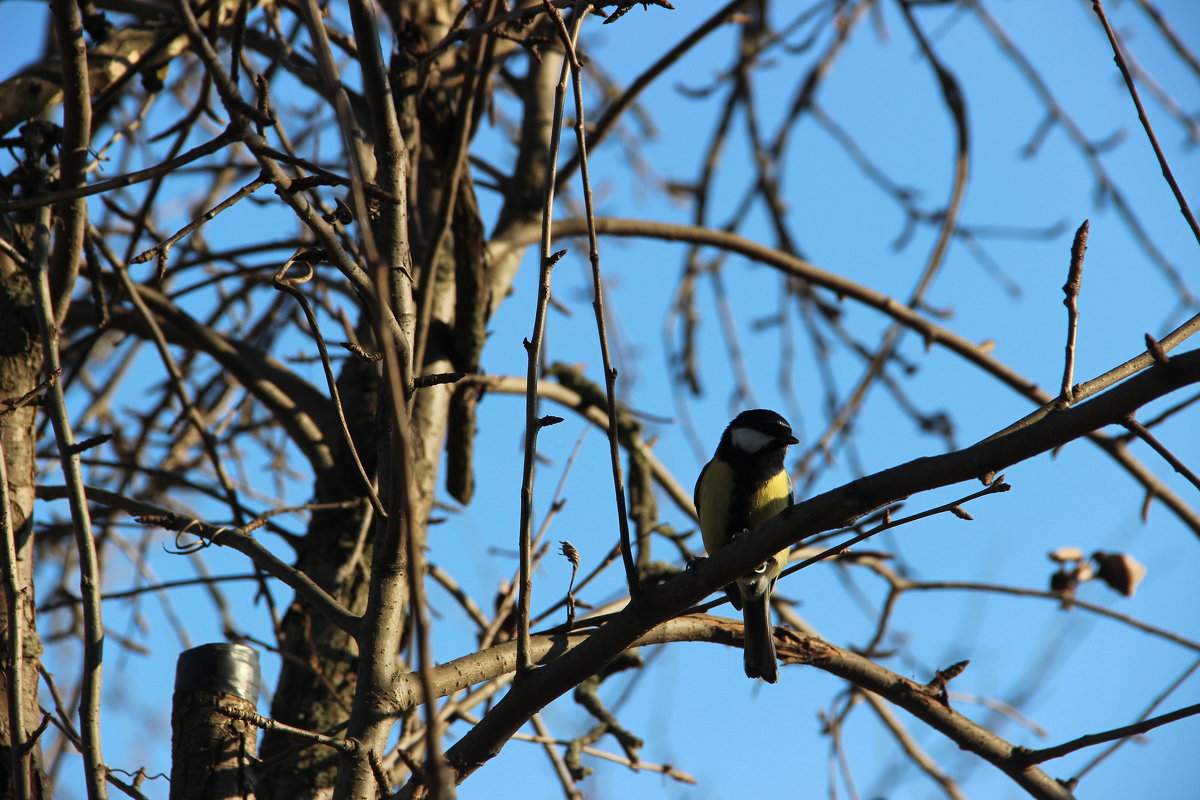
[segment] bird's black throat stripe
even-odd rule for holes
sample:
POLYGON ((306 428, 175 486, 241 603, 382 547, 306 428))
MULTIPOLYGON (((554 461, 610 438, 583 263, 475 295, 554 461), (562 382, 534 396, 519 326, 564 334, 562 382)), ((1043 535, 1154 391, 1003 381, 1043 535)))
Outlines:
POLYGON ((749 455, 723 440, 718 448, 717 457, 730 465, 734 477, 735 485, 726 523, 726 535, 730 536, 753 527, 763 520, 751 520, 751 513, 756 495, 784 471, 785 446, 781 446, 767 451, 749 455))

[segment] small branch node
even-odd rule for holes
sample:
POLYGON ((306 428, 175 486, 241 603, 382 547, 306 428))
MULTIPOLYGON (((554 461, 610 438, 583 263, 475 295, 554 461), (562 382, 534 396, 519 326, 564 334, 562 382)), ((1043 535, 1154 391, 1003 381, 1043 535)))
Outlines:
POLYGON ((1145 341, 1148 351, 1154 359, 1157 365, 1164 366, 1169 363, 1169 359, 1164 348, 1158 340, 1149 333, 1145 333, 1145 341))

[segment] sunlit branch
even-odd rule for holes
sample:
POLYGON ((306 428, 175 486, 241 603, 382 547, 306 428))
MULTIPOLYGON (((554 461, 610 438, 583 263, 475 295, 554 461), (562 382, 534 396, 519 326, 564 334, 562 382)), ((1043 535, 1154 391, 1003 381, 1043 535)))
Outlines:
POLYGON ((1200 704, 1195 704, 1184 708, 1135 723, 1099 733, 1086 735, 1074 740, 1053 747, 1034 750, 1017 748, 1016 759, 1030 764, 1039 763, 1062 757, 1078 750, 1116 740, 1139 735, 1166 724, 1195 715, 1200 714, 1200 704))
POLYGON ((1175 472, 1179 473, 1198 489, 1200 489, 1200 478, 1165 446, 1144 426, 1131 416, 1122 423, 1128 430, 1147 444, 1169 464, 1175 472))
MULTIPOLYGON (((1146 707, 1139 719, 1144 720, 1193 675, 1200 667, 1200 657, 1194 661, 1168 685, 1162 688, 1146 707)), ((1121 738, 1092 758, 1072 776, 1071 781, 1076 784, 1089 772, 1113 755, 1127 743, 1136 740, 1129 738, 1121 738)))
POLYGON ((620 453, 616 392, 617 371, 613 364, 609 346, 605 313, 603 281, 595 219, 595 212, 588 158, 588 145, 585 130, 585 107, 582 82, 582 66, 575 48, 583 17, 587 12, 588 3, 575 4, 572 31, 568 32, 560 16, 554 11, 551 15, 560 31, 560 37, 567 54, 566 62, 570 67, 575 113, 576 155, 579 165, 587 228, 589 261, 591 268, 594 319, 598 336, 604 377, 609 424, 607 430, 610 462, 622 557, 627 585, 631 596, 636 597, 639 593, 640 579, 635 565, 620 453))
POLYGON ((1062 402, 1069 403, 1073 401, 1074 395, 1072 388, 1075 358, 1075 348, 1078 318, 1078 299, 1081 287, 1083 264, 1087 241, 1089 224, 1086 219, 1076 232, 1071 254, 1071 259, 1067 280, 1063 287, 1065 297, 1063 301, 1068 313, 1065 364, 1060 397, 1062 402))
MULTIPOLYGON (((523 342, 527 353, 526 398, 522 478, 520 494, 520 516, 518 536, 520 565, 516 616, 517 638, 520 655, 519 672, 525 673, 532 665, 529 637, 529 621, 532 586, 532 528, 535 464, 538 432, 543 425, 554 424, 550 419, 538 419, 538 380, 542 366, 542 349, 550 297, 552 271, 565 252, 551 253, 556 174, 561 144, 561 137, 569 68, 567 60, 563 58, 557 83, 554 88, 545 182, 542 190, 540 223, 538 288, 531 336, 523 342)), ((576 15, 574 33, 578 32, 583 17, 576 15)))
MULTIPOLYGON (((874 571, 884 577, 894 588, 896 592, 915 591, 973 591, 1043 599, 1062 604, 1062 593, 1044 590, 989 583, 961 581, 914 581, 901 577, 878 561, 867 561, 867 565, 874 571)), ((1076 597, 1072 601, 1072 607, 1108 618, 1193 651, 1200 652, 1200 642, 1102 606, 1084 601, 1076 597)))
MULTIPOLYGON (((74 448, 75 442, 61 381, 55 381, 48 388, 48 411, 53 428, 58 457, 67 485, 64 495, 69 502, 73 533, 79 560, 79 582, 84 612, 83 649, 78 713, 85 770, 85 784, 90 800, 102 800, 106 797, 105 776, 100 723, 104 634, 99 595, 101 575, 89 510, 87 505, 79 454, 74 448)), ((53 373, 61 369, 59 346, 59 331, 51 305, 51 292, 49 282, 49 207, 43 207, 39 214, 38 248, 33 260, 37 270, 33 278, 38 326, 46 371, 53 373)))
MULTIPOLYGON (((746 574, 773 553, 819 531, 846 524, 884 505, 914 494, 992 473, 1081 437, 1103 425, 1111 424, 1145 403, 1200 380, 1199 352, 1174 357, 1170 371, 1158 368, 1133 377, 1104 394, 1011 434, 952 453, 924 458, 858 479, 840 488, 798 503, 747 535, 738 538, 694 568, 663 584, 645 589, 645 596, 619 613, 578 646, 531 675, 496 704, 476 727, 467 732, 447 754, 460 782, 498 752, 503 743, 527 721, 530 715, 586 678, 598 663, 606 663, 654 626, 680 613, 708 593, 746 574)), ((1011 747, 987 733, 987 744, 971 748, 1003 769, 1023 787, 1041 797, 1065 797, 1060 786, 1041 773, 1031 773, 1008 760, 1011 747)), ((945 733, 948 727, 945 707, 926 708, 921 701, 917 715, 945 733)), ((869 687, 891 698, 903 699, 904 689, 889 690, 883 681, 869 687)))
MULTIPOLYGON (((941 345, 1038 404, 1039 408, 1001 433, 1007 433, 1045 418, 1052 411, 1053 397, 1006 365, 991 356, 988 347, 972 343, 892 298, 800 259, 735 234, 701 227, 614 218, 597 218, 597 230, 603 234, 687 242, 717 247, 774 267, 880 311, 921 335, 928 346, 941 345)), ((1116 442, 1096 431, 1090 438, 1132 475, 1157 499, 1166 505, 1199 536, 1200 516, 1196 511, 1116 442)), ((1074 389, 1076 401, 1089 397, 1152 365, 1155 360, 1150 353, 1144 352, 1074 389)), ((1159 341, 1164 351, 1169 351, 1200 330, 1200 317, 1198 313, 1159 341)), ((555 234, 560 237, 579 235, 586 229, 582 220, 574 219, 556 222, 555 234)), ((532 233, 527 227, 511 239, 512 246, 528 241, 532 233)))
POLYGON ((1093 7, 1101 22, 1114 54, 1114 59, 1121 73, 1131 98, 1135 106, 1141 123, 1157 159, 1164 178, 1167 182, 1179 206, 1180 210, 1198 243, 1200 243, 1200 227, 1169 165, 1155 134, 1141 101, 1131 74, 1123 56, 1116 34, 1111 27, 1104 12, 1101 0, 1092 0, 1093 7))

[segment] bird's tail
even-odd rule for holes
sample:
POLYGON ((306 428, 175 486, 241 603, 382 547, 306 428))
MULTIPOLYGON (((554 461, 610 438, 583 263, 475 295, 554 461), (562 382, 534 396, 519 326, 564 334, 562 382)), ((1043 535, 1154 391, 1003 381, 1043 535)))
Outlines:
POLYGON ((744 668, 747 676, 751 678, 761 678, 769 683, 777 683, 778 667, 772 632, 770 602, 770 591, 769 586, 765 591, 755 592, 747 591, 743 593, 744 639, 744 668))

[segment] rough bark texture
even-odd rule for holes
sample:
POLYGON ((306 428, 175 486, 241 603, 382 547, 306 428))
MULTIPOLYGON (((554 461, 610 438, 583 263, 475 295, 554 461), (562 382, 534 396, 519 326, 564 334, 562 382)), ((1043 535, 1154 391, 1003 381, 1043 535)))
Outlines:
MULTIPOLYGON (((41 655, 41 645, 36 624, 33 573, 33 521, 35 465, 35 407, 26 406, 0 419, 0 429, 8 484, 9 516, 15 539, 17 561, 15 567, 20 595, 20 613, 15 622, 23 643, 22 682, 23 696, 15 700, 21 705, 24 730, 20 739, 26 743, 43 718, 38 703, 38 665, 41 655)), ((28 276, 7 256, 0 254, 0 401, 18 398, 32 390, 38 383, 42 360, 33 305, 33 292, 28 276)), ((14 741, 9 709, 11 686, 8 657, 14 610, 6 592, 0 592, 0 653, 5 660, 6 679, 0 682, 0 744, 6 749, 14 741)), ((40 743, 33 743, 28 778, 33 798, 50 797, 43 770, 40 743)), ((11 761, 7 757, 0 759, 0 795, 15 796, 11 761)))
POLYGON ((225 800, 230 797, 245 800, 255 797, 253 765, 258 730, 248 723, 220 712, 222 708, 254 713, 255 705, 231 694, 198 692, 180 692, 175 695, 172 717, 172 749, 171 800, 225 800))

